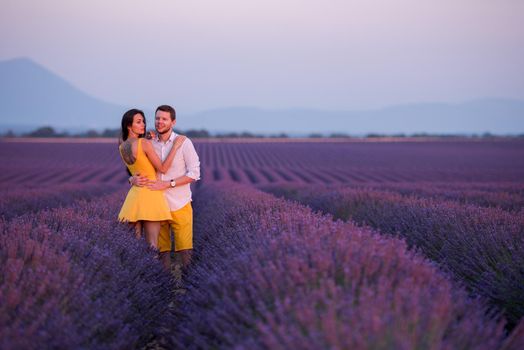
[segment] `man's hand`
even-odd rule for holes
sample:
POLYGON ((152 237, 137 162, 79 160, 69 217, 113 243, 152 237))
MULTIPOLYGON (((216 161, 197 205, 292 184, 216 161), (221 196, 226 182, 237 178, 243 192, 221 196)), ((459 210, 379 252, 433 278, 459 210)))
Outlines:
POLYGON ((133 186, 142 187, 146 186, 155 181, 150 180, 146 177, 139 174, 135 174, 137 175, 132 176, 130 182, 133 186))
POLYGON ((171 187, 170 185, 170 181, 166 181, 159 180, 155 181, 151 181, 147 186, 149 189, 154 190, 164 190, 171 187))

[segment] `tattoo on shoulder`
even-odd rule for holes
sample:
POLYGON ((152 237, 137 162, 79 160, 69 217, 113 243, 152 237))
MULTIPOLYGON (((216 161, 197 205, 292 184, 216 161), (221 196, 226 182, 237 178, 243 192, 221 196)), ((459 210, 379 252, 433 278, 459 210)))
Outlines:
POLYGON ((131 142, 126 141, 121 144, 120 152, 124 160, 127 164, 133 164, 136 160, 136 159, 133 155, 131 142))

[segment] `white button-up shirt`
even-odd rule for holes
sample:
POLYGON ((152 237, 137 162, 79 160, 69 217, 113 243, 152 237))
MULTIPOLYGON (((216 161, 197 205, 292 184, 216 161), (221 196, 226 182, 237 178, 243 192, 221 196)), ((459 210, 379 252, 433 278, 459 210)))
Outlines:
MULTIPOLYGON (((200 180, 200 161, 193 144, 189 138, 187 138, 177 152, 171 166, 165 174, 160 174, 159 178, 165 181, 169 181, 185 175, 195 180, 200 180)), ((168 202, 171 211, 175 211, 183 207, 192 200, 191 194, 190 183, 183 185, 176 185, 175 188, 168 188, 163 192, 168 202)), ((163 162, 173 146, 175 139, 178 135, 173 131, 168 139, 165 143, 157 137, 153 139, 152 144, 156 152, 163 162)))

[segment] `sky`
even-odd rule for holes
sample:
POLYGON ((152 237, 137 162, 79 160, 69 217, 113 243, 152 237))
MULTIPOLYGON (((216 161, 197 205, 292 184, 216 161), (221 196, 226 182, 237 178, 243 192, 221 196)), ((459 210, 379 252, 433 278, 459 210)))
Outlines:
POLYGON ((92 96, 121 105, 154 106, 164 103, 175 105, 178 111, 191 113, 214 108, 241 106, 281 109, 298 107, 337 110, 373 109, 397 104, 427 102, 458 102, 487 97, 524 99, 524 0, 209 0, 86 0, 0 0, 0 60, 26 56, 51 70, 92 96))

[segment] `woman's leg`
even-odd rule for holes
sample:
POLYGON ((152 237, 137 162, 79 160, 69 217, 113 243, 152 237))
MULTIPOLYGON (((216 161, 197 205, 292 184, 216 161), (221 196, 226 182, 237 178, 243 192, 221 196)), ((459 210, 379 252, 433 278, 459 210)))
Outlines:
POLYGON ((156 221, 144 221, 143 224, 147 242, 155 249, 158 249, 158 238, 160 230, 160 222, 156 221))
POLYGON ((143 226, 141 221, 138 221, 134 223, 131 223, 131 226, 133 226, 135 230, 135 236, 138 240, 139 239, 142 237, 142 226, 143 226))

